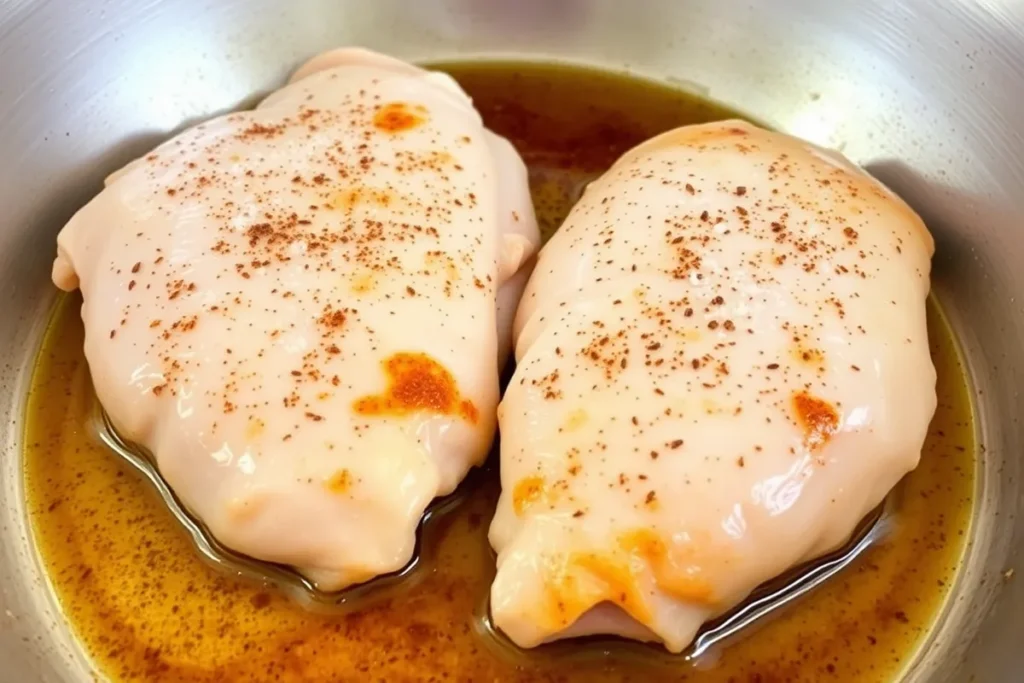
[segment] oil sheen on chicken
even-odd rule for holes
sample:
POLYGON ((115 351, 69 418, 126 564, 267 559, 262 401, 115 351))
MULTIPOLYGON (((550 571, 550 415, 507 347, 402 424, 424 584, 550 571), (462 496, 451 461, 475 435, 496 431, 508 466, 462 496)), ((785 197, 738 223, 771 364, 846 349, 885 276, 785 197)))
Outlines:
POLYGON ((935 372, 929 356, 925 312, 933 241, 922 222, 899 198, 840 156, 741 121, 677 128, 629 151, 587 189, 561 228, 541 252, 516 317, 516 372, 500 406, 502 494, 489 535, 499 564, 491 595, 492 621, 521 647, 582 634, 611 633, 661 642, 674 653, 687 647, 703 622, 740 603, 758 584, 841 545, 903 475, 915 467, 936 405, 935 372))
POLYGON ((184 503, 228 547, 256 558, 295 566, 325 590, 342 588, 403 567, 414 551, 416 526, 430 500, 452 491, 471 467, 482 462, 494 437, 499 368, 510 345, 511 321, 525 277, 514 277, 539 245, 524 164, 508 142, 486 130, 467 96, 451 78, 364 50, 342 49, 315 58, 253 111, 226 115, 186 131, 108 178, 105 190, 76 214, 60 234, 52 278, 61 289, 82 288, 85 351, 98 397, 121 435, 150 449, 164 478, 184 503))

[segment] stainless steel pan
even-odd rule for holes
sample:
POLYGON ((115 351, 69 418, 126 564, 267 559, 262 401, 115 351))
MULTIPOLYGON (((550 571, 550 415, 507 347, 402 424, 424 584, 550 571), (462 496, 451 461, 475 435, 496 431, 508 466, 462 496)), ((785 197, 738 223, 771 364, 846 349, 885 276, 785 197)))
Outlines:
POLYGON ((984 453, 972 542, 954 601, 909 674, 911 680, 1019 681, 1024 664, 1020 622, 1024 619, 1024 445, 1018 389, 1024 382, 1024 3, 1020 0, 632 0, 290 0, 115 0, 89 4, 58 0, 8 0, 0 5, 0 418, 0 681, 88 681, 87 666, 58 614, 34 556, 21 503, 20 422, 29 370, 54 293, 48 279, 55 233, 64 221, 99 188, 104 175, 190 121, 241 105, 277 84, 299 60, 325 48, 356 42, 416 60, 503 53, 603 65, 676 81, 801 136, 842 149, 904 196, 927 219, 939 242, 933 285, 962 342, 974 383, 984 453))

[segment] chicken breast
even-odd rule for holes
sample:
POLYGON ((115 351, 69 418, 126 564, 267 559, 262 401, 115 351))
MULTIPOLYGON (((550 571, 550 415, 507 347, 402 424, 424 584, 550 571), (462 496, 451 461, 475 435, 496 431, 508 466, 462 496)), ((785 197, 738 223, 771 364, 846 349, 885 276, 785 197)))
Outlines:
POLYGON ((86 355, 97 394, 120 435, 152 451, 163 478, 223 545, 256 558, 294 566, 328 591, 402 568, 412 556, 418 522, 431 499, 451 492, 473 466, 483 461, 494 437, 499 368, 508 349, 512 314, 525 279, 514 277, 539 244, 524 164, 508 142, 486 130, 467 96, 451 78, 360 49, 343 49, 323 55, 301 68, 291 83, 268 97, 253 111, 222 116, 186 131, 110 177, 105 190, 76 214, 59 235, 53 279, 60 288, 82 288, 86 355))
POLYGON ((679 128, 639 145, 590 186, 539 257, 516 318, 517 369, 500 407, 502 495, 489 533, 499 566, 491 592, 492 622, 520 646, 531 647, 557 638, 603 633, 662 642, 673 653, 685 649, 705 621, 737 605, 759 584, 845 543, 857 525, 917 463, 936 401, 935 374, 929 355, 925 310, 933 241, 920 219, 898 197, 838 155, 739 121, 679 128))

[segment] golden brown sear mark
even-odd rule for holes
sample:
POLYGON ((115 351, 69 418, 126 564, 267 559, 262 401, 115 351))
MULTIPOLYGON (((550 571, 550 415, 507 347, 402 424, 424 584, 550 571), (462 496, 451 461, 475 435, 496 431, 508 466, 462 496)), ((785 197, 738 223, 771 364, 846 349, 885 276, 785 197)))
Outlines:
POLYGON ((403 132, 417 127, 426 121, 427 109, 421 105, 411 105, 401 102, 394 102, 383 105, 373 117, 373 124, 376 129, 386 132, 393 133, 403 132))
POLYGON ((515 486, 513 492, 513 504, 516 514, 521 516, 526 509, 544 495, 544 478, 536 476, 529 476, 519 481, 515 486))
POLYGON ((400 352, 385 359, 382 364, 389 381, 388 387, 382 394, 366 396, 356 400, 353 406, 356 413, 371 416, 402 416, 422 411, 445 415, 456 415, 475 425, 479 416, 477 408, 470 400, 461 398, 453 374, 426 353, 400 352))
POLYGON ((837 430, 839 425, 839 415, 831 403, 803 391, 793 394, 793 406, 799 421, 804 431, 804 442, 810 451, 816 451, 825 446, 837 430))
POLYGON ((337 494, 344 494, 348 492, 353 484, 352 477, 348 469, 341 469, 336 472, 329 478, 325 482, 325 487, 329 492, 337 494))

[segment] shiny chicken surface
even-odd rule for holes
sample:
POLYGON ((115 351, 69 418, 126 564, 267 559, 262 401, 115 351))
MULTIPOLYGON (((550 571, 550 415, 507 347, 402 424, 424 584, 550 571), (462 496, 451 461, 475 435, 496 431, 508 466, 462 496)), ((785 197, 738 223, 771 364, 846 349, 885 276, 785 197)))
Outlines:
POLYGON ((935 372, 929 356, 925 314, 933 241, 918 217, 893 194, 837 154, 737 121, 680 128, 638 145, 591 185, 539 257, 516 318, 516 372, 500 406, 502 496, 489 534, 499 560, 490 602, 495 625, 523 647, 574 635, 609 633, 662 642, 672 652, 686 648, 703 622, 733 607, 764 581, 843 544, 858 524, 917 463, 935 403, 935 372))
POLYGON ((59 236, 53 279, 63 290, 82 289, 86 355, 99 399, 122 436, 151 450, 168 484, 223 544, 253 557, 294 566, 327 591, 402 568, 413 553, 417 523, 432 498, 451 492, 471 467, 483 461, 494 436, 499 367, 508 351, 512 315, 526 277, 515 276, 539 242, 524 165, 509 143, 486 130, 468 98, 453 80, 365 50, 341 49, 315 58, 253 111, 226 115, 190 129, 108 178, 106 188, 68 223, 59 236))

